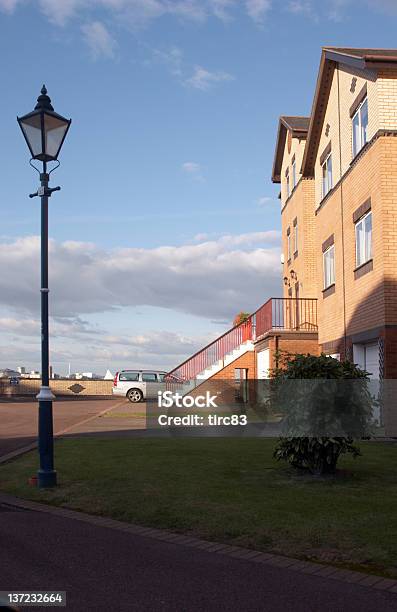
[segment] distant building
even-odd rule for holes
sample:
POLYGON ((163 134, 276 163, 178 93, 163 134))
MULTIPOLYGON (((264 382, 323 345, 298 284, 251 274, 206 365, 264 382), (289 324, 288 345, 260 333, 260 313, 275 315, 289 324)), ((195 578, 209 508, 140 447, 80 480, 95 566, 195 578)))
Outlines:
POLYGON ((0 369, 0 378, 19 378, 20 376, 20 372, 12 369, 6 368, 2 369, 0 369))
POLYGON ((18 365, 17 370, 20 374, 25 374, 26 372, 26 368, 23 366, 19 366, 18 365))
POLYGON ((40 379, 41 377, 41 375, 39 371, 32 370, 28 375, 28 378, 33 379, 40 379))

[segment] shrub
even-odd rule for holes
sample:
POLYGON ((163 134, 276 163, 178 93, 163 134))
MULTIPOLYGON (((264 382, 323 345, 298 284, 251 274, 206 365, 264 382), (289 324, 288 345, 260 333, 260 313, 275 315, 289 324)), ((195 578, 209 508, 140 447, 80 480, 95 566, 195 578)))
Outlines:
POLYGON ((235 316, 233 322, 233 326, 237 326, 246 321, 250 318, 250 313, 249 313, 242 311, 235 316))
POLYGON ((307 355, 288 355, 284 358, 281 366, 272 372, 273 398, 283 416, 283 435, 279 440, 273 455, 279 460, 285 460, 295 467, 307 469, 312 473, 318 475, 335 472, 339 457, 345 453, 351 453, 355 458, 361 454, 359 448, 354 445, 354 440, 370 435, 372 424, 372 411, 374 402, 368 388, 368 374, 349 361, 339 361, 324 354, 319 356, 307 355))

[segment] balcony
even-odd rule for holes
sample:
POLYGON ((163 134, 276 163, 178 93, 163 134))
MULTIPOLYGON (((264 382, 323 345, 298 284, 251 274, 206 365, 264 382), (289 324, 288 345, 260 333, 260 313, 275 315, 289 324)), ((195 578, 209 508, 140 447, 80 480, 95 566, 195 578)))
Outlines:
POLYGON ((210 376, 221 369, 243 350, 253 350, 251 343, 273 330, 279 330, 299 332, 317 332, 317 299, 293 298, 271 298, 244 322, 232 328, 192 356, 170 372, 168 373, 177 379, 187 381, 202 377, 205 372, 210 376))
POLYGON ((300 332, 305 331, 317 332, 318 328, 317 319, 317 299, 307 298, 271 298, 253 314, 256 333, 256 339, 273 330, 296 331, 300 332))

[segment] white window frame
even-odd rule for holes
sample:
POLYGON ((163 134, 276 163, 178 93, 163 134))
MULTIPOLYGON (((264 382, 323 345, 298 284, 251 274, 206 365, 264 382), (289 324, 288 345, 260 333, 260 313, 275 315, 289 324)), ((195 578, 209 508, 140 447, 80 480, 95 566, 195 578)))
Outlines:
POLYGON ((332 157, 332 153, 331 151, 323 162, 321 166, 321 173, 322 195, 322 199, 330 192, 333 187, 333 180, 332 157))
POLYGON ((333 244, 327 249, 323 253, 323 280, 324 290, 325 290, 335 284, 335 249, 333 244), (327 268, 327 261, 331 261, 333 261, 333 267, 329 271, 329 275, 327 268), (331 260, 330 255, 332 251, 333 255, 332 260, 331 260))
POLYGON ((292 164, 292 190, 295 189, 295 188, 297 184, 296 165, 296 160, 294 157, 292 164))
POLYGON ((289 168, 287 168, 285 176, 286 178, 286 194, 287 199, 289 198, 291 193, 290 184, 289 168))
POLYGON ((297 221, 294 226, 294 254, 298 252, 298 226, 297 221))
POLYGON ((358 220, 355 224, 355 242, 356 264, 356 268, 360 267, 372 259, 372 211, 370 210, 358 220), (370 217, 371 223, 371 227, 369 232, 366 232, 366 222, 370 217), (361 227, 363 230, 360 235, 359 230, 361 227), (370 237, 367 241, 367 233, 370 237))
POLYGON ((368 99, 367 95, 360 104, 352 117, 352 153, 353 159, 355 158, 368 141, 368 99), (367 123, 364 130, 362 124, 363 108, 366 104, 367 110, 367 123), (355 131, 354 126, 356 118, 358 118, 358 129, 359 137, 358 142, 355 142, 355 131))
POLYGON ((287 260, 290 261, 291 259, 291 235, 290 231, 287 231, 287 260))

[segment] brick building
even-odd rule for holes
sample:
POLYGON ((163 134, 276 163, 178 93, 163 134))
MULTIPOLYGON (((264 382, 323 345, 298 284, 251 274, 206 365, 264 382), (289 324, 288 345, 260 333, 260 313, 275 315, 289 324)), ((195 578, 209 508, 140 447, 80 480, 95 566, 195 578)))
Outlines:
POLYGON ((285 297, 316 297, 318 305, 318 339, 321 350, 327 353, 351 359, 372 373, 375 378, 394 378, 397 374, 397 163, 397 50, 323 48, 316 89, 310 118, 281 118, 272 180, 281 184, 281 198, 284 263, 285 297), (295 225, 298 229, 298 247, 293 240, 295 225))
POLYGON ((336 48, 328 47, 322 50, 318 76, 311 113, 308 117, 282 116, 279 122, 272 176, 273 182, 280 184, 284 294, 282 298, 271 298, 242 325, 232 329, 175 369, 173 373, 186 379, 206 380, 210 378, 267 378, 281 351, 318 353, 322 351, 338 358, 348 358, 370 372, 374 378, 397 378, 397 50, 336 48))

